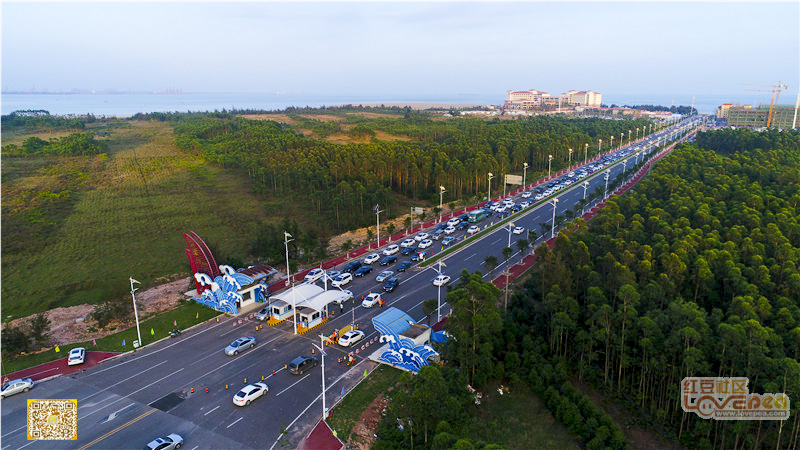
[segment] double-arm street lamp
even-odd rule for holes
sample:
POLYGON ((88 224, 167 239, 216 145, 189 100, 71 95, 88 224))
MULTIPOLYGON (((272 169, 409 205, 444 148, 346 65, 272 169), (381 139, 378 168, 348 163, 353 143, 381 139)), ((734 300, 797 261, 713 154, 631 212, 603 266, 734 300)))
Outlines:
POLYGON ((573 151, 573 149, 571 148, 569 148, 569 152, 568 167, 571 167, 571 158, 573 151))
POLYGON ((610 174, 610 169, 607 169, 605 172, 605 177, 604 175, 605 182, 605 186, 604 199, 607 198, 608 180, 609 182, 610 174))
POLYGON ((440 185, 440 195, 439 214, 439 222, 441 222, 441 216, 443 204, 443 193, 447 191, 446 190, 445 187, 440 185))
POLYGON ((588 160, 588 148, 589 144, 587 143, 585 143, 585 157, 584 164, 586 164, 588 160))
POLYGON ((526 185, 525 183, 526 177, 526 171, 528 167, 529 166, 527 162, 524 162, 523 165, 523 189, 526 185))
POLYGON ((494 176, 493 173, 489 172, 488 175, 488 196, 487 201, 491 201, 491 180, 492 180, 494 176))
POLYGON ((555 224, 556 209, 556 206, 559 200, 558 198, 553 198, 550 203, 553 205, 553 214, 551 232, 551 240, 554 236, 555 224))
POLYGON ((548 179, 550 178, 551 174, 551 162, 553 158, 552 154, 548 155, 548 179))

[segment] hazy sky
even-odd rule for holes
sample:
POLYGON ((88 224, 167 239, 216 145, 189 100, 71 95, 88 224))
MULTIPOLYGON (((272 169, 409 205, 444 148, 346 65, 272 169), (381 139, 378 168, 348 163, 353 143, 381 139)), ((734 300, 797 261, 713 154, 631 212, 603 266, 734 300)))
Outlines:
POLYGON ((158 90, 179 86, 185 92, 294 92, 356 94, 502 93, 508 89, 536 89, 557 93, 570 89, 591 89, 606 93, 726 94, 743 92, 742 83, 774 83, 780 80, 795 93, 800 82, 800 3, 664 3, 642 2, 614 3, 244 3, 21 3, 2 2, 2 88, 12 90, 32 89, 158 90))

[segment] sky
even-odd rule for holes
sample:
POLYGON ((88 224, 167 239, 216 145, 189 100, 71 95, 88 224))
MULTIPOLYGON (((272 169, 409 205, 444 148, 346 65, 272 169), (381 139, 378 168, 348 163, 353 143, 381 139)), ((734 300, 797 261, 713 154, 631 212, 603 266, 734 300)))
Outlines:
POLYGON ((336 94, 481 94, 530 89, 556 93, 574 89, 611 93, 716 94, 742 93, 748 83, 789 85, 786 97, 796 95, 800 79, 800 2, 766 3, 621 2, 407 3, 281 3, 259 2, 237 3, 130 3, 2 2, 2 90, 36 90, 106 89, 151 91, 178 87, 185 92, 237 92, 248 93, 293 92, 336 94))

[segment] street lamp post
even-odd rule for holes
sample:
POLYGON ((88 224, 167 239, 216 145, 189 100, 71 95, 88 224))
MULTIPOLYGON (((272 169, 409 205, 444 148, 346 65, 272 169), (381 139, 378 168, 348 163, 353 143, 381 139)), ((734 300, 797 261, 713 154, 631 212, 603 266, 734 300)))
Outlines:
MULTIPOLYGON (((510 256, 506 261, 506 268, 505 272, 506 278, 505 288, 504 305, 504 309, 508 310, 507 309, 508 295, 509 269, 509 264, 510 256)), ((514 225, 514 223, 509 221, 508 226, 508 243, 507 247, 511 248, 511 236, 514 225)))
POLYGON ((140 284, 141 283, 131 277, 129 277, 130 282, 131 286, 131 292, 136 323, 137 329, 138 342, 141 347, 142 344, 138 316, 137 308, 135 298, 135 290, 138 290, 138 288, 134 288, 134 283, 140 284))
POLYGON ((488 175, 488 196, 487 201, 491 201, 491 193, 490 195, 491 189, 491 180, 494 178, 493 173, 489 172, 488 175))
POLYGON ((320 353, 322 362, 321 361, 322 383, 322 420, 325 420, 327 417, 326 398, 325 393, 326 390, 325 385, 325 358, 326 354, 324 350, 324 344, 325 336, 320 333, 321 345, 311 344, 318 349, 320 353))
POLYGON ((587 143, 585 143, 585 157, 584 164, 586 164, 588 160, 588 148, 589 144, 587 143))
MULTIPOLYGON (((284 230, 284 236, 286 256, 287 280, 286 285, 288 286, 292 285, 292 279, 290 273, 288 253, 288 243, 295 239, 288 239, 293 236, 284 230)), ((293 324, 294 334, 297 334, 296 309, 295 290, 292 286, 292 296, 293 318, 293 324)))
POLYGON ((605 181, 605 186, 604 199, 607 198, 608 180, 609 182, 610 173, 610 169, 607 169, 604 177, 605 181))
POLYGON ((439 220, 437 221, 441 222, 441 215, 443 204, 443 193, 447 191, 446 190, 445 187, 440 185, 440 195, 439 214, 439 220))
MULTIPOLYGON (((602 139, 599 139, 598 142, 598 158, 601 153, 601 149, 602 139)), ((612 138, 613 140, 613 137, 612 138)))
MULTIPOLYGON (((440 314, 441 304, 441 282, 440 284, 437 288, 437 322, 438 324, 441 320, 440 314)), ((439 260, 437 264, 438 264, 439 268, 438 267, 437 273, 438 275, 442 275, 442 267, 446 267, 446 265, 443 261, 439 260)))
POLYGON ((553 198, 550 203, 553 205, 553 216, 552 221, 551 236, 551 240, 554 236, 555 222, 556 210, 556 206, 559 200, 558 198, 553 198))
POLYGON ((619 143, 619 148, 621 149, 623 144, 624 138, 624 133, 625 132, 621 133, 619 143))
POLYGON ((615 138, 616 137, 612 135, 610 139, 610 150, 613 150, 614 146, 613 148, 613 142, 615 138))
POLYGON ((548 155, 548 179, 550 178, 551 174, 551 162, 553 158, 552 154, 548 155))
POLYGON ((374 209, 376 213, 376 235, 377 237, 376 250, 379 249, 380 245, 380 236, 379 217, 380 213, 384 210, 380 210, 378 204, 376 204, 374 209))
POLYGON ((636 130, 636 136, 635 136, 637 141, 638 141, 639 127, 637 127, 636 130))
POLYGON ((587 194, 587 190, 589 186, 589 182, 588 181, 584 181, 583 185, 584 193, 583 197, 584 203, 584 205, 582 209, 582 215, 585 214, 585 206, 586 206, 585 202, 587 194))
POLYGON ((571 148, 569 148, 569 152, 568 167, 572 168, 571 167, 571 156, 573 152, 573 149, 571 148))
POLYGON ((523 165, 523 187, 527 186, 526 185, 526 171, 528 167, 529 166, 527 162, 524 162, 523 165))

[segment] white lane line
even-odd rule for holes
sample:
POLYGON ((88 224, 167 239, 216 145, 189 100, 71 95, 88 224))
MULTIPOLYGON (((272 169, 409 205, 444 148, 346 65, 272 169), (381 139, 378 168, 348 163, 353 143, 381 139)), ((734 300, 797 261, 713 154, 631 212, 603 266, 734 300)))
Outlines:
POLYGON ((191 450, 195 450, 200 446, 196 446, 191 449, 191 450))
MULTIPOLYGON (((188 385, 221 369, 228 365, 233 363, 242 358, 246 358, 250 355, 255 354, 256 350, 261 347, 270 343, 280 338, 284 337, 284 335, 279 335, 272 339, 256 346, 255 348, 245 353, 241 356, 232 358, 230 361, 215 368, 191 380, 186 383, 188 385)), ((253 366, 251 364, 248 368, 253 366)))
POLYGON ((203 415, 206 416, 210 414, 221 406, 222 405, 217 405, 216 407, 210 410, 203 415))
POLYGON ((297 381, 275 395, 278 396, 280 395, 294 386, 310 376, 311 374, 310 372, 309 374, 297 381))
MULTIPOLYGON (((122 397, 106 405, 106 407, 110 406, 137 393, 147 388, 155 386, 159 382, 176 374, 184 370, 184 368, 181 368, 172 373, 165 376, 155 381, 150 383, 145 386, 122 397)), ((99 408, 92 412, 88 413, 81 418, 80 416, 79 419, 84 419, 93 414, 103 409, 104 408, 99 408)))
POLYGON ((101 373, 111 369, 116 368, 129 363, 146 357, 151 356, 181 343, 186 340, 213 329, 229 321, 222 321, 206 329, 188 336, 185 338, 163 347, 159 349, 142 355, 120 363, 106 368, 101 370, 95 371, 86 375, 87 377, 101 373))
POLYGON ((43 371, 34 373, 26 376, 25 378, 31 378, 36 375, 42 374, 48 372, 59 369, 58 367, 54 367, 43 371))
POLYGON ((235 424, 243 419, 243 417, 240 417, 240 418, 228 425, 226 428, 229 428, 235 424))
POLYGON ((477 255, 479 253, 475 253, 466 258, 464 259, 466 260, 470 259, 477 255))

